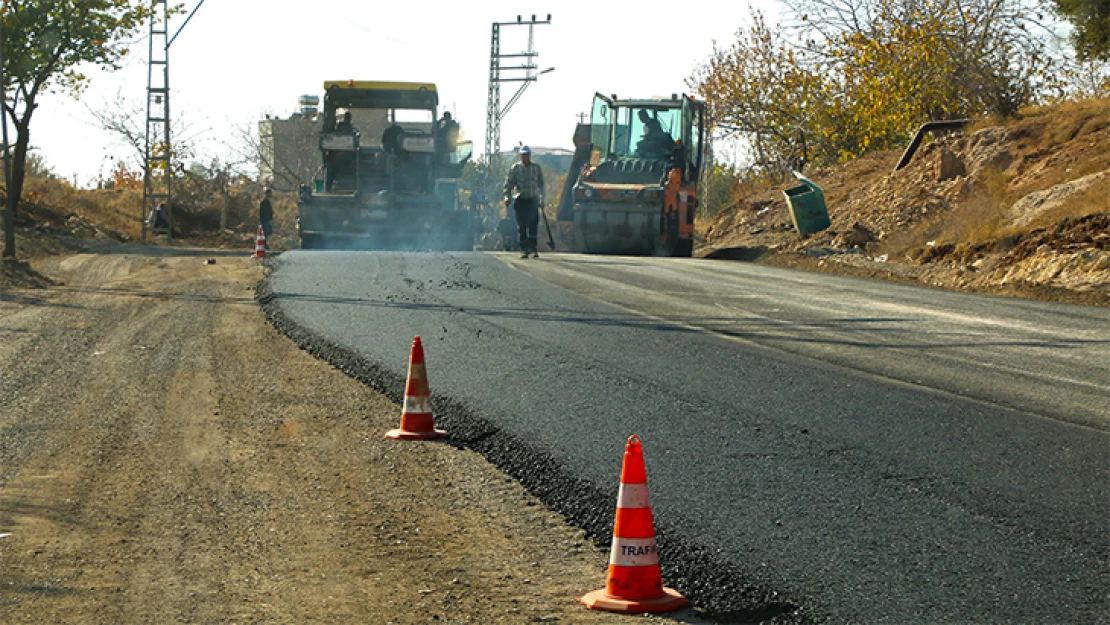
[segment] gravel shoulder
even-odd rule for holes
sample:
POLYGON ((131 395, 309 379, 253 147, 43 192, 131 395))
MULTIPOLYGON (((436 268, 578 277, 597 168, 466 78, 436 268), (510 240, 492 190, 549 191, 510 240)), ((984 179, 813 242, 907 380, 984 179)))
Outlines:
MULTIPOLYGON (((240 252, 119 249, 112 253, 71 255, 34 262, 35 270, 55 283, 44 288, 0 290, 0 532, 0 592, 0 623, 242 622, 487 623, 618 623, 630 617, 585 610, 576 598, 604 585, 607 554, 474 452, 443 443, 397 442, 381 437, 399 421, 398 405, 303 351, 267 323, 253 296, 265 268, 240 252)), ((710 623, 693 609, 650 619, 660 623, 710 623)))

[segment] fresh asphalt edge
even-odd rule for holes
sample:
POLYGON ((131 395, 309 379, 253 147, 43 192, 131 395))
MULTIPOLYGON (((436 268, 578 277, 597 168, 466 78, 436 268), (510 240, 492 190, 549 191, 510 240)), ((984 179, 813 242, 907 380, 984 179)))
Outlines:
MULTIPOLYGON (((431 397, 436 408, 437 426, 449 431, 448 442, 480 453, 496 467, 520 482, 529 492, 583 531, 598 547, 607 551, 611 544, 615 512, 616 488, 604 491, 573 475, 547 453, 500 429, 461 402, 433 392, 431 397)), ((697 545, 667 530, 666 525, 656 520, 656 534, 664 583, 683 593, 702 614, 720 623, 768 623, 778 625, 806 625, 819 621, 808 610, 768 589, 748 582, 742 572, 701 545, 697 545)), ((402 404, 406 379, 348 349, 333 343, 291 320, 284 312, 267 276, 256 285, 255 296, 268 321, 302 349, 383 394, 397 404, 402 404)), ((266 262, 273 269, 277 264, 266 262)))

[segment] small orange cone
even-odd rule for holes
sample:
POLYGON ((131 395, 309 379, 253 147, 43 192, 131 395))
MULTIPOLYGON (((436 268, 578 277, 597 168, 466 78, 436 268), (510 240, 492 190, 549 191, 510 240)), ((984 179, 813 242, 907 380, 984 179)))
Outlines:
POLYGON ((255 251, 252 258, 267 258, 266 249, 266 237, 260 224, 257 234, 255 251))
POLYGON ((645 468, 640 439, 635 434, 628 439, 624 457, 606 589, 590 592, 579 600, 589 608, 624 613, 659 613, 673 611, 688 605, 687 599, 673 589, 663 587, 662 583, 651 508, 649 501, 645 468))
POLYGON ((420 338, 416 336, 411 351, 404 403, 401 418, 400 428, 391 430, 384 435, 388 438, 399 439, 434 439, 446 437, 448 433, 434 428, 434 418, 430 401, 430 394, 424 360, 424 352, 420 338))

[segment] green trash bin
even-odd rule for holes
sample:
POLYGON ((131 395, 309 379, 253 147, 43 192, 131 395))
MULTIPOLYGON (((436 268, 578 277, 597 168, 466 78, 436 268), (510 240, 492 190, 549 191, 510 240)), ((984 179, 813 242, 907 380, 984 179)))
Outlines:
POLYGON ((325 189, 325 181, 322 179, 315 179, 314 182, 315 193, 323 193, 325 189))
POLYGON ((799 234, 804 237, 826 229, 831 225, 823 192, 817 185, 797 172, 793 172, 795 176, 802 184, 783 190, 788 205, 793 223, 799 234))

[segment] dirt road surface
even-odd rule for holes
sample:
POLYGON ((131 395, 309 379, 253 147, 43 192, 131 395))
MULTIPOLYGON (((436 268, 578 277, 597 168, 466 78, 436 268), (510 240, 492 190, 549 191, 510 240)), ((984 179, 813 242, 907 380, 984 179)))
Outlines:
MULTIPOLYGON (((252 295, 264 268, 241 252, 157 251, 136 246, 107 254, 80 254, 37 263, 38 271, 61 283, 45 289, 0 291, 0 536, 0 582, 1 623, 513 623, 626 623, 630 617, 585 610, 576 598, 604 585, 607 555, 476 454, 442 442, 397 442, 381 436, 399 423, 399 406, 302 351, 267 324, 252 295)), ((709 623, 688 609, 652 622, 709 623)))

